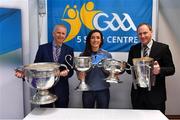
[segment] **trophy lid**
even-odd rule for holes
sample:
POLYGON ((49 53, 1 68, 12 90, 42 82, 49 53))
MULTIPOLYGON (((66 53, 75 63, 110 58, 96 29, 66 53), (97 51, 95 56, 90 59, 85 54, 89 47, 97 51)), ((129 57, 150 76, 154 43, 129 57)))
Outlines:
POLYGON ((43 62, 39 63, 35 63, 26 65, 24 67, 25 70, 30 70, 43 71, 51 71, 55 69, 60 67, 60 64, 52 62, 43 62))
POLYGON ((136 65, 138 63, 142 63, 140 62, 147 63, 151 63, 155 60, 153 58, 149 57, 143 57, 139 58, 133 58, 133 65, 136 65))

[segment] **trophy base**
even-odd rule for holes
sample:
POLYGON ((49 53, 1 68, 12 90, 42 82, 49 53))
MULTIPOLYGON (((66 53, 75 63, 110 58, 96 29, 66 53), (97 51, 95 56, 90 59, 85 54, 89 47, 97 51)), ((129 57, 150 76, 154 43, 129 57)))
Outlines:
POLYGON ((33 104, 41 105, 48 104, 55 102, 57 100, 57 96, 52 94, 47 91, 38 91, 33 97, 31 101, 32 105, 33 104), (46 94, 43 93, 46 92, 46 94))
POLYGON ((113 83, 121 83, 124 82, 118 79, 111 79, 113 78, 110 79, 109 78, 105 79, 106 82, 113 83))

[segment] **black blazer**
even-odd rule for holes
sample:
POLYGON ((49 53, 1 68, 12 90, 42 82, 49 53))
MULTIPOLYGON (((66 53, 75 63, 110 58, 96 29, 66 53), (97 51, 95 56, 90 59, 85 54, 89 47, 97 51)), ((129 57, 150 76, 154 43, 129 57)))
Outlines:
MULTIPOLYGON (((51 88, 51 92, 52 92, 58 96, 67 95, 69 95, 69 91, 68 78, 72 76, 73 74, 73 69, 71 69, 71 68, 65 60, 65 56, 67 55, 71 55, 72 57, 73 58, 74 56, 73 49, 70 47, 64 44, 62 44, 61 51, 59 58, 58 63, 63 64, 65 64, 68 68, 70 70, 68 76, 66 77, 60 77, 60 79, 55 86, 51 88)), ((50 43, 44 44, 39 46, 38 53, 37 51, 36 57, 34 61, 35 63, 42 62, 54 62, 53 55, 53 49, 52 45, 53 46, 52 42, 50 43)), ((72 66, 73 64, 73 59, 67 59, 69 60, 68 61, 72 66)), ((61 68, 59 69, 64 69, 62 68, 61 68)))
MULTIPOLYGON (((159 64, 161 69, 160 74, 156 76, 156 82, 154 87, 152 87, 151 91, 147 91, 148 97, 151 102, 156 104, 161 103, 161 102, 166 100, 166 93, 165 80, 165 76, 173 75, 175 72, 175 67, 173 63, 172 56, 168 45, 154 41, 153 42, 152 47, 150 52, 149 57, 154 58, 155 61, 158 61, 159 64)), ((128 59, 128 63, 131 65, 133 65, 132 59, 135 58, 140 58, 141 56, 141 43, 138 43, 130 48, 128 59)), ((132 87, 131 94, 132 99, 136 99, 136 94, 138 94, 138 91, 134 89, 133 85, 132 87)), ((130 73, 129 71, 128 73, 130 73)))

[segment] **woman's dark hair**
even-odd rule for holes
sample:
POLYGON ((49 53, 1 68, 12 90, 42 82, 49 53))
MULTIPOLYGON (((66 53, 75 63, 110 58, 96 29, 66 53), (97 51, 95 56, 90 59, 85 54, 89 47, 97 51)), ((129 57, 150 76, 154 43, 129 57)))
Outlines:
POLYGON ((86 38, 86 45, 83 53, 81 54, 84 56, 91 56, 92 52, 92 50, 90 42, 92 34, 96 32, 100 33, 101 39, 101 43, 99 47, 100 49, 102 47, 103 43, 103 35, 101 31, 96 29, 91 31, 90 31, 87 37, 86 38))

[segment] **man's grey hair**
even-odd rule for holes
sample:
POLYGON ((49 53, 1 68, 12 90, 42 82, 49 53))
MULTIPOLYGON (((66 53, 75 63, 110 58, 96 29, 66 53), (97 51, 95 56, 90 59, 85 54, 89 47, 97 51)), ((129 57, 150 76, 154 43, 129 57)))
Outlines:
POLYGON ((55 28, 54 26, 53 32, 55 32, 58 26, 59 27, 60 26, 65 28, 67 31, 67 27, 63 24, 57 24, 56 26, 55 24, 55 28))

